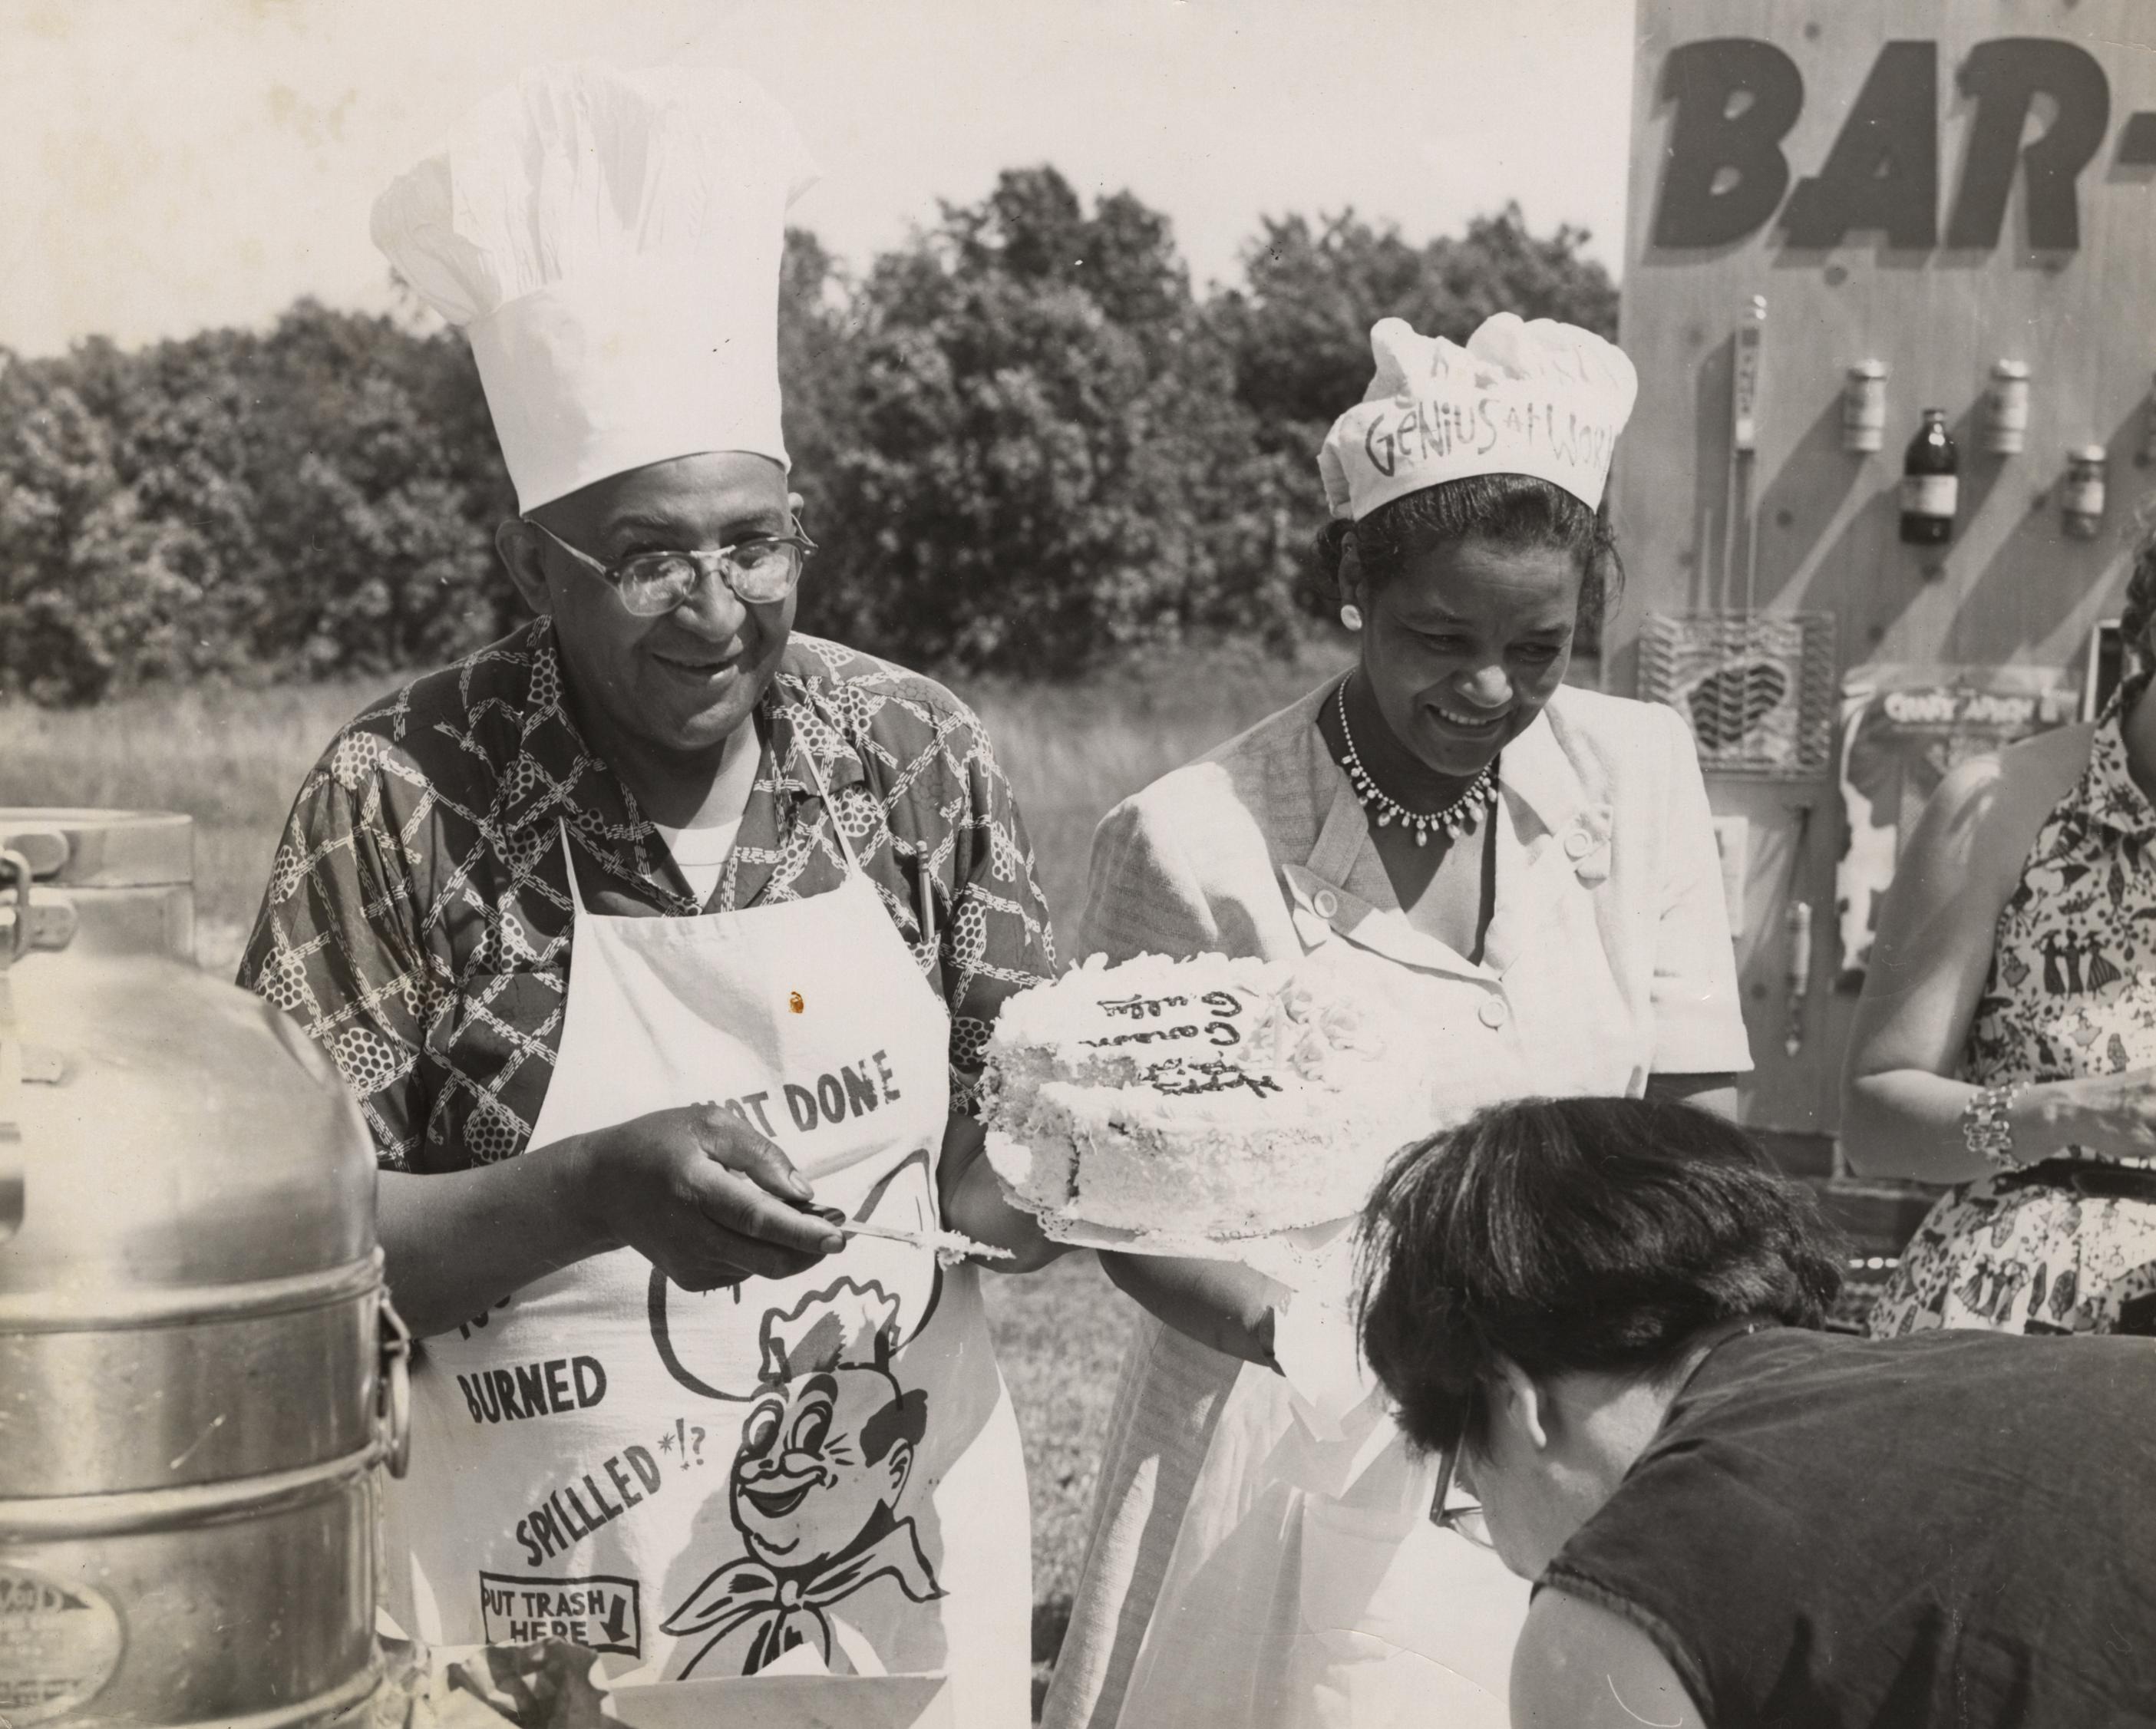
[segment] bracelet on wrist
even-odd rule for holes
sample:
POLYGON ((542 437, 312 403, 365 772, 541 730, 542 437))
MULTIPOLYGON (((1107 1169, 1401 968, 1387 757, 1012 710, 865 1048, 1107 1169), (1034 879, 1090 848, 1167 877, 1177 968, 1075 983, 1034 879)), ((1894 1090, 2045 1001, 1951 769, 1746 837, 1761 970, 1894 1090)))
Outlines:
POLYGON ((1999 1170, 2014 1169, 2019 1165, 2009 1113, 2015 1099, 2030 1083, 2017 1080, 2002 1085, 1982 1087, 1972 1096, 1961 1116, 1961 1133, 1966 1148, 1999 1170))

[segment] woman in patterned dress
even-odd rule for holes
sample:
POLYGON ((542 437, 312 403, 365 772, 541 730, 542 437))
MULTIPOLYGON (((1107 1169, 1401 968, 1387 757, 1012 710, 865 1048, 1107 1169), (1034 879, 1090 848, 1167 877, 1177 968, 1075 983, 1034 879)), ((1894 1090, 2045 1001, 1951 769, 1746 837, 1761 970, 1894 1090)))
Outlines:
POLYGON ((1949 1326, 2031 1332, 2156 1332, 2156 536, 2142 547, 2130 578, 2123 625, 2133 670, 2098 722, 2054 731, 1961 767, 1944 782, 1923 814, 1882 908, 1845 1079, 1843 1138, 1851 1163, 1864 1173, 1954 1184, 1926 1218, 1870 1319, 1875 1336, 1949 1326))

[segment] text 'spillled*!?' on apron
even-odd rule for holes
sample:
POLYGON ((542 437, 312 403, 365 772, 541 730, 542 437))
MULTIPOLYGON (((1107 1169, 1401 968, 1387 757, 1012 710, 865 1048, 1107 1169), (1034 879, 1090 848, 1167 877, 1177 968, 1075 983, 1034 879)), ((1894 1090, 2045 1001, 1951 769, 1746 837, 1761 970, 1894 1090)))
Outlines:
MULTIPOLYGON (((753 1674, 805 1641, 838 1672, 949 1672, 960 1723, 998 1726, 1028 1721, 1030 1561, 1024 1469, 1015 1420, 993 1356, 974 1270, 906 1244, 860 1236, 802 1275, 695 1294, 675 1286, 632 1249, 601 1254, 540 1280, 425 1344, 415 1380, 413 1460, 391 1521, 391 1613, 419 1637, 445 1645, 573 1637, 606 1656, 609 1673, 648 1680, 753 1674)), ((779 1144, 827 1203, 855 1218, 924 1231, 939 1224, 937 1165, 948 1107, 947 1016, 862 871, 833 811, 848 870, 834 891, 750 910, 683 917, 613 917, 588 911, 569 868, 576 921, 565 1024, 534 1146, 698 1101, 718 1101, 779 1144)))

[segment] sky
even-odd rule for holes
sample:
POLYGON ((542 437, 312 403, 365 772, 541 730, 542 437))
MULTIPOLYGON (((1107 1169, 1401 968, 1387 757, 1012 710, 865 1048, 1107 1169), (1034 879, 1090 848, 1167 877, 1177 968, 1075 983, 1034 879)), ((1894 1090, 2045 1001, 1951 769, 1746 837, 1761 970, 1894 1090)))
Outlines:
POLYGON ((564 59, 732 64, 753 74, 790 108, 826 174, 792 214, 857 266, 936 218, 938 199, 978 200, 1004 167, 1053 162, 1088 197, 1125 188, 1168 214, 1197 283, 1231 280, 1261 215, 1354 208, 1423 240, 1516 198, 1537 232, 1566 221, 1594 232, 1589 251, 1614 270, 1621 254, 1631 50, 1631 0, 0 0, 0 346, 40 356, 96 332, 128 346, 223 325, 259 325, 303 293, 341 307, 388 309, 388 269, 367 238, 375 193, 436 143, 469 105, 528 64, 564 59))

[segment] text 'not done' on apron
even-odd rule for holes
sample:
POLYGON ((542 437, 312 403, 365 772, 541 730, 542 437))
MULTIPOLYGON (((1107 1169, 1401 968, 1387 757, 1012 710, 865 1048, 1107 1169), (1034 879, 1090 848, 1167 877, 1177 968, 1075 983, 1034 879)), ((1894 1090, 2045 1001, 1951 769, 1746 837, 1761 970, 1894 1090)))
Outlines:
MULTIPOLYGON (((1030 1589, 1027 1502, 1017 1427, 993 1357, 974 1270, 907 1244, 858 1236, 803 1275, 691 1294, 631 1249, 593 1257, 519 1290, 486 1314, 427 1342, 415 1379, 413 1462, 390 1518, 389 1602, 399 1622, 438 1645, 572 1638, 603 1654, 610 1673, 654 1680, 753 1674, 805 1642, 838 1672, 948 1672, 961 1723, 1026 1721, 1030 1589)), ((948 1106, 948 1015, 891 922, 831 810, 847 869, 838 890, 759 908, 685 917, 606 917, 586 909, 570 862, 574 946, 559 1054, 531 1143, 542 1145, 672 1107, 716 1100, 778 1143, 827 1203, 855 1218, 923 1231, 939 1224, 937 1167, 948 1106)))

